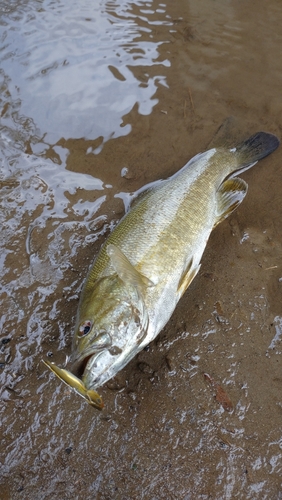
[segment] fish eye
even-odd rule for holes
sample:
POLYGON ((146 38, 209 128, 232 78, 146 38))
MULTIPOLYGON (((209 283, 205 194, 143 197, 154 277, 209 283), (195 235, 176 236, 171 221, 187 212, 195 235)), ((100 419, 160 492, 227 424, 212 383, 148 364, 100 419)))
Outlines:
POLYGON ((89 321, 86 321, 79 326, 79 331, 78 333, 80 337, 86 336, 90 331, 92 327, 92 322, 88 320, 89 321))

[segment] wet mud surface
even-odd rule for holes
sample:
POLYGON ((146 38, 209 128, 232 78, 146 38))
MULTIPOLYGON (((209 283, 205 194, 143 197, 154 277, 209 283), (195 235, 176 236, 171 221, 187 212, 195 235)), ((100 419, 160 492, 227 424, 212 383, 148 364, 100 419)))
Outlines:
POLYGON ((282 499, 282 367, 282 237, 282 148, 242 175, 250 189, 239 209, 213 231, 207 246, 199 273, 161 334, 100 391, 106 406, 101 413, 92 408, 50 374, 41 359, 48 357, 62 367, 71 352, 71 341, 80 290, 89 267, 108 234, 123 215, 128 195, 147 183, 173 174, 198 152, 205 150, 223 121, 229 116, 236 117, 241 138, 263 129, 282 137, 281 71, 282 7, 279 1, 271 0, 266 7, 259 1, 248 2, 208 0, 181 2, 102 2, 95 7, 85 0, 77 7, 74 2, 2 2, 0 22, 1 34, 1 136, 0 216, 1 220, 1 322, 0 355, 1 407, 0 498, 7 499, 194 499, 282 499))

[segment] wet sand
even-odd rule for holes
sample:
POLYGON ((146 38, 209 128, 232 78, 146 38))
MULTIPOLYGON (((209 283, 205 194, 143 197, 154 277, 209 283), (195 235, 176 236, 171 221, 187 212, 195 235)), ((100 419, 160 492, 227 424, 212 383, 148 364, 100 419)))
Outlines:
POLYGON ((80 65, 86 52, 84 43, 78 44, 81 26, 85 35, 85 18, 91 27, 91 8, 84 2, 79 15, 63 6, 55 12, 58 27, 51 23, 52 4, 45 1, 40 11, 32 0, 23 6, 4 4, 1 20, 2 51, 1 76, 1 231, 1 411, 0 496, 4 499, 186 499, 282 499, 282 405, 281 401, 282 361, 282 260, 281 149, 242 175, 250 189, 241 207, 213 231, 203 258, 200 272, 182 299, 163 332, 114 379, 100 390, 106 408, 99 414, 52 376, 41 361, 45 356, 62 366, 70 352, 79 293, 87 270, 111 230, 124 213, 125 193, 134 192, 146 183, 169 176, 183 166, 193 155, 206 149, 224 119, 234 115, 239 125, 233 135, 246 137, 261 129, 282 137, 281 71, 282 7, 278 1, 271 0, 265 9, 261 2, 188 1, 175 4, 151 2, 101 4, 102 19, 116 20, 118 28, 103 37, 103 24, 89 32, 89 38, 100 35, 95 62, 86 79, 80 65), (51 25, 59 47, 70 47, 70 57, 63 67, 65 55, 46 62, 44 50, 21 46, 19 36, 38 31, 38 44, 51 25), (69 65, 84 83, 77 93, 51 93, 64 75, 60 69, 69 65), (112 79, 105 81, 105 96, 101 85, 103 53, 112 79), (96 88, 99 96, 91 108, 96 88), (30 74, 20 77, 27 67, 30 74), (223 405, 227 395, 231 403, 223 405))

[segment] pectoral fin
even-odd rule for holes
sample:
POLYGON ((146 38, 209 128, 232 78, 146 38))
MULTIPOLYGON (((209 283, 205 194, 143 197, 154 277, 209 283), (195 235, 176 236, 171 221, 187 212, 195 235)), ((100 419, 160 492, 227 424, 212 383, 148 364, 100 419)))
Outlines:
POLYGON ((196 266, 193 266, 193 258, 192 258, 187 267, 183 273, 180 279, 178 287, 178 292, 181 298, 197 274, 200 268, 200 265, 196 266))
POLYGON ((218 190, 217 195, 217 217, 215 222, 214 227, 230 215, 239 205, 243 200, 246 195, 248 187, 247 183, 243 180, 239 178, 233 177, 228 179, 223 182, 218 190))
POLYGON ((111 263, 119 277, 123 282, 134 286, 138 289, 142 290, 146 287, 154 286, 154 283, 149 279, 138 271, 136 269, 130 262, 127 258, 119 248, 113 244, 109 244, 107 247, 107 252, 110 258, 111 263))

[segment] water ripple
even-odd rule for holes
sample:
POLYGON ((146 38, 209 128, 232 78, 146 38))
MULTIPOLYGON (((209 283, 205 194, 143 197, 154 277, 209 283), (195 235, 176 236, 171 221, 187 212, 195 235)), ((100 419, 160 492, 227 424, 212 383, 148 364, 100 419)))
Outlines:
MULTIPOLYGON (((21 100, 21 114, 29 117, 42 132, 47 133, 48 142, 55 144, 60 138, 75 138, 84 137, 90 139, 102 136, 106 139, 112 136, 116 137, 128 134, 131 129, 129 124, 123 126, 122 117, 130 111, 137 102, 139 114, 150 114, 157 101, 154 97, 159 83, 166 84, 163 68, 170 65, 169 61, 160 59, 159 46, 167 40, 152 38, 152 28, 156 23, 150 10, 141 8, 149 4, 143 1, 100 2, 96 5, 89 1, 63 3, 46 0, 42 3, 32 2, 25 3, 15 12, 7 5, 2 7, 1 32, 1 66, 9 81, 9 91, 14 101, 21 100)), ((161 24, 170 24, 164 13, 159 15, 161 24)))

